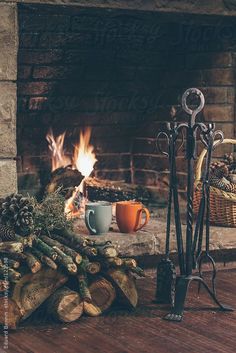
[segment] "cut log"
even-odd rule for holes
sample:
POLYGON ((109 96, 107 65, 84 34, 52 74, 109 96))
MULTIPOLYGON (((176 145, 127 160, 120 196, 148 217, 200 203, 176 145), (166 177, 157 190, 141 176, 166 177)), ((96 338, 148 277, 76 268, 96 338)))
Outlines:
POLYGON ((86 272, 88 272, 88 273, 93 275, 99 273, 101 270, 101 264, 98 262, 90 262, 86 264, 85 267, 86 272))
POLYGON ((0 280, 0 293, 2 293, 8 290, 9 289, 9 285, 10 285, 9 281, 2 279, 4 280, 0 280))
POLYGON ((4 296, 0 298, 0 325, 4 326, 8 326, 9 329, 16 329, 19 322, 22 317, 22 313, 20 309, 16 303, 11 299, 4 296))
POLYGON ((113 246, 109 245, 107 247, 107 245, 103 247, 98 246, 96 249, 97 249, 99 255, 106 258, 112 258, 117 257, 118 254, 116 249, 113 246))
POLYGON ((56 261, 61 265, 66 268, 67 271, 71 274, 76 274, 77 272, 77 267, 75 263, 73 261, 71 257, 67 255, 58 248, 55 246, 53 246, 53 250, 57 253, 57 257, 56 261))
POLYGON ((9 241, 10 242, 6 242, 0 243, 0 252, 11 253, 22 253, 23 251, 23 244, 21 242, 17 242, 9 241))
POLYGON ((137 267, 137 263, 135 259, 127 258, 123 258, 115 257, 113 258, 108 258, 107 257, 106 262, 109 267, 115 267, 113 268, 120 267, 122 267, 121 266, 127 269, 135 268, 137 267))
POLYGON ((116 297, 116 294, 115 289, 109 281, 102 277, 98 277, 89 287, 89 290, 91 294, 92 299, 92 303, 86 303, 84 306, 84 310, 87 315, 92 316, 97 316, 105 311, 110 308, 116 297))
POLYGON ((3 265, 4 266, 0 267, 0 274, 1 278, 9 280, 11 282, 15 282, 19 280, 21 278, 21 274, 13 269, 3 265))
POLYGON ((146 203, 150 200, 150 192, 145 188, 139 185, 129 184, 119 181, 115 181, 103 180, 95 178, 86 178, 84 181, 84 186, 87 198, 91 201, 98 201, 98 200, 102 201, 115 202, 129 200, 136 200, 141 202, 146 203))
POLYGON ((5 258, 12 259, 17 261, 24 262, 26 259, 26 255, 23 253, 7 253, 5 252, 1 253, 0 251, 0 254, 1 258, 5 258))
POLYGON ((91 302, 84 301, 83 304, 84 313, 88 315, 89 316, 94 317, 98 316, 102 314, 102 312, 99 307, 94 304, 91 302))
POLYGON ((47 256, 45 255, 40 251, 36 249, 32 248, 31 251, 42 263, 43 264, 44 264, 53 269, 56 270, 58 266, 57 265, 54 261, 47 256))
POLYGON ((92 299, 90 291, 88 286, 88 282, 86 273, 81 273, 77 275, 78 282, 79 288, 79 292, 81 297, 83 301, 90 302, 92 301, 92 299))
POLYGON ((50 246, 52 247, 56 246, 58 248, 74 260, 76 264, 80 264, 82 261, 82 257, 79 253, 65 245, 54 239, 50 238, 47 236, 41 236, 41 239, 50 246))
POLYGON ((20 262, 12 259, 8 259, 8 265, 10 268, 17 269, 20 267, 20 262))
POLYGON ((58 256, 54 249, 49 246, 44 242, 41 239, 37 238, 34 241, 33 245, 39 250, 47 256, 51 258, 52 260, 56 260, 58 256))
POLYGON ((119 304, 134 308, 137 306, 138 301, 138 297, 135 280, 133 276, 129 272, 121 270, 122 269, 109 269, 106 275, 108 276, 108 277, 112 282, 117 290, 117 296, 118 300, 117 300, 119 304))
MULTIPOLYGON (((54 232, 55 234, 60 236, 70 241, 70 244, 73 245, 73 249, 77 248, 81 248, 86 247, 90 243, 89 239, 83 237, 76 234, 68 229, 63 228, 61 229, 55 229, 54 232)), ((68 245, 67 243, 66 245, 68 245)))
POLYGON ((25 250, 26 258, 26 262, 32 273, 37 273, 42 267, 40 260, 31 253, 32 252, 27 251, 27 253, 25 250))
POLYGON ((15 235, 16 239, 17 242, 21 242, 23 244, 24 248, 25 246, 32 247, 33 243, 33 241, 35 238, 35 236, 34 235, 30 235, 25 237, 15 234, 17 235, 15 235))
POLYGON ((83 303, 78 293, 73 291, 66 287, 62 287, 55 292, 48 300, 46 304, 47 304, 47 312, 55 319, 65 323, 72 322, 79 319, 83 312, 83 303))
POLYGON ((51 233, 50 232, 50 237, 55 240, 56 240, 62 244, 68 246, 69 246, 73 243, 70 241, 71 240, 67 238, 57 234, 51 233))
POLYGON ((143 269, 137 266, 135 267, 128 267, 131 272, 139 276, 140 277, 145 277, 145 273, 143 269))
POLYGON ((114 258, 108 258, 107 257, 106 262, 109 267, 119 267, 123 265, 123 260, 121 258, 117 257, 112 257, 114 258))
POLYGON ((98 255, 98 251, 97 250, 95 247, 85 246, 86 247, 81 248, 83 247, 79 248, 82 254, 83 254, 89 257, 96 257, 98 255))
POLYGON ((126 266, 128 268, 135 268, 137 267, 137 263, 135 259, 130 258, 127 258, 123 259, 123 261, 124 266, 126 266))
POLYGON ((50 180, 46 188, 46 192, 48 193, 52 193, 61 188, 61 193, 67 198, 69 198, 72 194, 74 187, 79 186, 84 177, 77 169, 73 169, 69 166, 65 167, 63 167, 59 168, 52 172, 50 180))
POLYGON ((51 295, 59 288, 65 284, 68 278, 65 274, 59 271, 55 271, 50 268, 46 267, 34 274, 30 272, 22 276, 22 277, 14 286, 12 294, 11 299, 15 301, 19 308, 22 314, 21 320, 25 319, 33 312, 51 295))

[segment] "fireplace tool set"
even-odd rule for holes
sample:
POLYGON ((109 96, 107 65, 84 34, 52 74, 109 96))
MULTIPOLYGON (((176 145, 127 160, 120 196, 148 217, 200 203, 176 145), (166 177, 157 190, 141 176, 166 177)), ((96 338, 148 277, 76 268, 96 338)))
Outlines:
POLYGON ((205 289, 221 311, 232 311, 233 309, 220 303, 216 295, 215 283, 216 277, 216 265, 212 257, 209 252, 210 232, 210 193, 209 176, 212 153, 215 147, 219 144, 223 142, 223 134, 220 130, 215 130, 215 123, 206 124, 201 122, 196 122, 197 114, 203 109, 205 101, 202 92, 194 87, 186 90, 182 97, 182 108, 189 116, 188 123, 178 123, 175 121, 168 123, 166 131, 159 132, 157 139, 157 146, 160 152, 168 157, 170 171, 166 234, 166 251, 165 258, 160 261, 157 268, 157 283, 156 298, 155 302, 162 303, 171 304, 172 308, 170 312, 163 318, 166 320, 180 322, 183 317, 184 307, 189 285, 193 281, 197 281, 199 285, 199 291, 201 284, 205 289), (176 172, 176 159, 177 153, 183 145, 184 141, 184 132, 185 134, 187 169, 188 173, 187 184, 187 203, 186 226, 186 244, 184 249, 178 198, 178 192, 176 172), (196 158, 197 135, 207 151, 205 168, 202 178, 202 182, 201 199, 197 216, 195 230, 193 226, 193 203, 194 181, 194 162, 196 158), (169 258, 169 247, 170 243, 172 198, 173 196, 174 216, 179 270, 180 274, 176 275, 175 266, 169 258), (211 289, 203 278, 202 264, 208 260, 212 267, 211 289), (187 105, 187 99, 195 96, 201 102, 194 111, 187 105), (168 148, 165 152, 161 146, 164 139, 167 144, 168 148), (205 229, 205 249, 202 250, 204 227, 205 229), (197 270, 195 275, 193 269, 197 270))

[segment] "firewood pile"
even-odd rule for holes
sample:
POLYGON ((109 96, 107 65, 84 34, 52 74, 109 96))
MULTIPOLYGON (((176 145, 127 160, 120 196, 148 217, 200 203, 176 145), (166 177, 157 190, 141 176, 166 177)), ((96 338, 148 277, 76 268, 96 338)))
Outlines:
POLYGON ((64 215, 62 208, 62 198, 60 194, 54 193, 46 198, 41 204, 37 204, 34 200, 14 194, 1 201, 0 213, 0 324, 5 324, 7 310, 7 324, 10 328, 14 328, 33 313, 42 304, 46 309, 46 315, 62 322, 71 322, 77 320, 83 313, 92 316, 99 315, 109 308, 115 300, 130 307, 136 307, 138 299, 135 283, 135 275, 144 276, 143 270, 138 267, 134 259, 120 257, 116 249, 110 241, 102 242, 92 240, 74 233, 64 215), (5 305, 7 295, 7 306, 5 305))

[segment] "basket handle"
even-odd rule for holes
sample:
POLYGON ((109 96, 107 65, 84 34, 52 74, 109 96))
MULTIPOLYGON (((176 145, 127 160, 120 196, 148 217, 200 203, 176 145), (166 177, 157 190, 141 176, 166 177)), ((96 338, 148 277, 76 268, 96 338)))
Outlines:
MULTIPOLYGON (((198 159, 196 167, 196 176, 195 183, 198 183, 201 179, 201 171, 204 158, 207 152, 207 150, 208 149, 204 148, 201 153, 198 159)), ((225 144, 231 144, 236 145, 236 139, 224 139, 222 143, 218 145, 225 144)), ((214 143, 215 146, 218 142, 218 140, 217 139, 214 143)))

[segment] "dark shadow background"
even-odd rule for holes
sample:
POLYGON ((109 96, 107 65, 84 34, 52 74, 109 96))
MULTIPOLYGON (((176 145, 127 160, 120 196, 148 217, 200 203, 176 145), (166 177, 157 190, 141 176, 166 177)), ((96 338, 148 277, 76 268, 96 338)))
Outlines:
MULTIPOLYGON (((207 103, 203 118, 209 121, 213 119, 227 130, 227 137, 234 134, 234 76, 235 20, 227 18, 227 23, 218 17, 158 14, 129 11, 85 9, 62 6, 30 5, 19 5, 19 28, 20 36, 18 60, 18 104, 17 127, 18 165, 19 191, 34 193, 48 177, 50 169, 50 157, 45 136, 50 126, 56 135, 66 130, 66 152, 71 153, 74 142, 78 140, 80 129, 86 126, 92 126, 92 143, 95 147, 98 161, 96 165, 95 175, 99 177, 154 186, 162 190, 167 173, 167 161, 156 152, 155 139, 158 131, 170 117, 170 111, 173 104, 179 112, 179 99, 186 88, 196 86, 204 92, 207 103)), ((183 191, 186 175, 185 161, 181 156, 178 160, 179 184, 183 191)), ((180 111, 179 117, 183 118, 180 111)))

